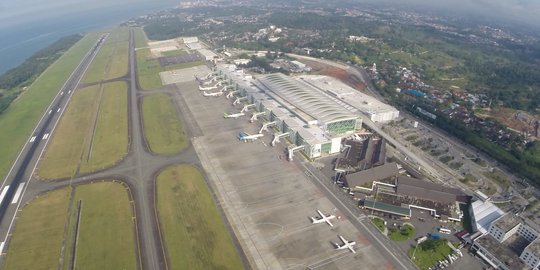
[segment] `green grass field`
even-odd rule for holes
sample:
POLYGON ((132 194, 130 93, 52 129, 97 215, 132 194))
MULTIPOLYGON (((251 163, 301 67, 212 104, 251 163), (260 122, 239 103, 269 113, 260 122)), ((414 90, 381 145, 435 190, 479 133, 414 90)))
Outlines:
POLYGON ((143 123, 145 136, 151 151, 158 154, 173 154, 182 151, 187 145, 187 139, 180 120, 178 116, 173 103, 169 96, 165 94, 157 94, 155 95, 145 96, 142 101, 143 123))
POLYGON ((160 72, 178 69, 187 68, 204 64, 204 61, 197 61, 193 62, 170 65, 165 67, 161 67, 158 60, 151 55, 150 49, 145 49, 137 50, 136 56, 137 60, 138 78, 139 84, 142 89, 140 90, 153 90, 158 88, 162 86, 161 79, 159 75, 160 72))
POLYGON ((452 252, 452 249, 446 244, 446 240, 440 239, 429 239, 419 245, 414 253, 414 247, 409 250, 408 254, 411 259, 413 252, 414 254, 414 258, 413 260, 418 267, 423 270, 427 269, 432 266, 438 261, 443 259, 452 252))
POLYGON ((220 216, 202 175, 197 168, 189 165, 178 165, 167 168, 159 174, 156 181, 157 199, 157 204, 162 235, 169 259, 169 269, 179 270, 184 269, 244 269, 242 264, 228 232, 220 216))
POLYGON ((137 48, 146 47, 147 45, 147 38, 145 33, 142 28, 138 27, 136 28, 132 28, 133 30, 135 41, 135 47, 137 48))
POLYGON ((78 90, 74 95, 50 142, 38 169, 38 175, 45 179, 54 179, 71 177, 78 172, 84 174, 108 167, 116 163, 126 155, 128 147, 127 98, 127 85, 123 82, 104 84, 102 90, 100 84, 78 90))
POLYGON ((118 28, 111 31, 94 60, 88 69, 82 80, 83 83, 98 82, 102 80, 107 80, 124 76, 128 71, 128 60, 129 38, 129 29, 124 27, 122 28, 118 28))
POLYGON ((14 232, 8 247, 3 251, 7 251, 3 268, 4 270, 39 269, 47 270, 52 269, 57 269, 61 252, 62 245, 69 201, 70 189, 65 188, 47 193, 34 200, 28 205, 24 207, 16 223, 14 232))
POLYGON ((74 205, 80 200, 82 200, 82 206, 79 231, 79 235, 76 252, 76 269, 137 269, 137 263, 136 248, 135 244, 134 219, 132 219, 132 210, 126 187, 120 184, 112 182, 102 182, 79 186, 76 189, 74 199, 74 205))
POLYGON ((11 104, 9 108, 0 115, 0 148, 2 153, 0 156, 0 176, 4 177, 37 123, 54 97, 76 67, 98 38, 98 34, 93 33, 86 36, 69 50, 53 64, 16 100, 11 104))
POLYGON ((70 200, 71 189, 67 187, 47 193, 31 201, 22 211, 17 221, 14 233, 8 247, 4 269, 58 269, 60 265, 60 258, 63 253, 63 269, 67 269, 71 260, 72 243, 75 236, 75 216, 78 201, 82 199, 82 208, 76 254, 77 258, 76 263, 77 269, 137 269, 137 262, 134 226, 131 207, 127 191, 123 185, 112 182, 100 182, 76 187, 73 200, 70 200))
POLYGON ((408 224, 404 224, 399 230, 396 228, 391 228, 389 231, 389 238, 395 241, 404 241, 409 239, 415 236, 416 232, 414 227, 408 224))

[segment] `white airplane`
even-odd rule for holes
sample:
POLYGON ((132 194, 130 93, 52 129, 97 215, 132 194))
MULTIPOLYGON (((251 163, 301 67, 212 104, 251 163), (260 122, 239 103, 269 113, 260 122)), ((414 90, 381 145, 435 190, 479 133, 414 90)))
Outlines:
POLYGON ((224 118, 238 118, 245 115, 244 113, 238 113, 232 114, 224 113, 224 118))
POLYGON ((201 91, 205 91, 214 89, 218 88, 218 86, 214 86, 216 85, 208 87, 203 87, 199 86, 199 90, 201 91))
POLYGON ((325 222, 332 227, 333 227, 333 225, 330 221, 330 219, 332 219, 336 217, 333 215, 325 215, 319 210, 317 210, 319 217, 311 217, 312 223, 315 224, 325 222))
POLYGON ((337 251, 338 250, 345 249, 349 249, 351 252, 356 253, 353 247, 356 243, 357 242, 352 241, 348 241, 345 239, 340 235, 337 236, 341 239, 341 240, 343 243, 342 245, 335 243, 337 251))
POLYGON ((247 142, 251 142, 256 140, 260 137, 262 137, 265 135, 260 133, 259 134, 255 134, 251 135, 247 133, 243 132, 241 132, 240 131, 239 136, 240 141, 247 142))
POLYGON ((208 97, 218 97, 224 94, 222 93, 224 92, 218 91, 220 92, 213 92, 209 93, 205 91, 203 92, 203 96, 208 97))

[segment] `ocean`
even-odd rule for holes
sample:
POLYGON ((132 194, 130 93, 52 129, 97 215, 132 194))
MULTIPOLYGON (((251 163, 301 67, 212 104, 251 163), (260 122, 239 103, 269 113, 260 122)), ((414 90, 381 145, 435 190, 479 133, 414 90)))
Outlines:
MULTIPOLYGON (((16 23, 6 26, 10 18, 0 16, 0 28, 0 74, 4 73, 8 70, 17 66, 34 53, 43 48, 51 44, 60 38, 71 34, 88 32, 103 29, 114 26, 130 18, 173 7, 176 2, 166 1, 151 1, 149 2, 135 2, 131 4, 122 5, 102 6, 90 9, 75 9, 71 12, 45 18, 39 18, 45 9, 38 9, 23 14, 29 18, 34 18, 26 21, 22 18, 16 23)), ((0 15, 13 14, 17 13, 16 6, 0 6, 0 15)))

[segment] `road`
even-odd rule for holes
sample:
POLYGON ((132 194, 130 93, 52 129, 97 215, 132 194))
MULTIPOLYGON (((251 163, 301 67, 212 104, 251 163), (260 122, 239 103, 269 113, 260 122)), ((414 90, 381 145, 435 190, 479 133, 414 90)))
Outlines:
POLYGON ((33 131, 31 136, 26 143, 9 171, 0 188, 3 195, 0 202, 0 234, 5 237, 3 241, 0 245, 3 249, 14 221, 15 215, 21 204, 24 194, 33 175, 38 162, 43 152, 52 133, 63 113, 66 106, 69 102, 82 77, 90 64, 99 51, 107 35, 102 35, 76 68, 54 98, 46 110, 33 131))

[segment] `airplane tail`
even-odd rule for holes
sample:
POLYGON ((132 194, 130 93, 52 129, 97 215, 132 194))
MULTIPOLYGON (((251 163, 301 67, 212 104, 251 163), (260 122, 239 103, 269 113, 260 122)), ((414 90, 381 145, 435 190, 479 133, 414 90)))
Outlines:
POLYGON ((313 224, 314 222, 315 224, 316 220, 314 217, 310 217, 310 218, 313 224))

